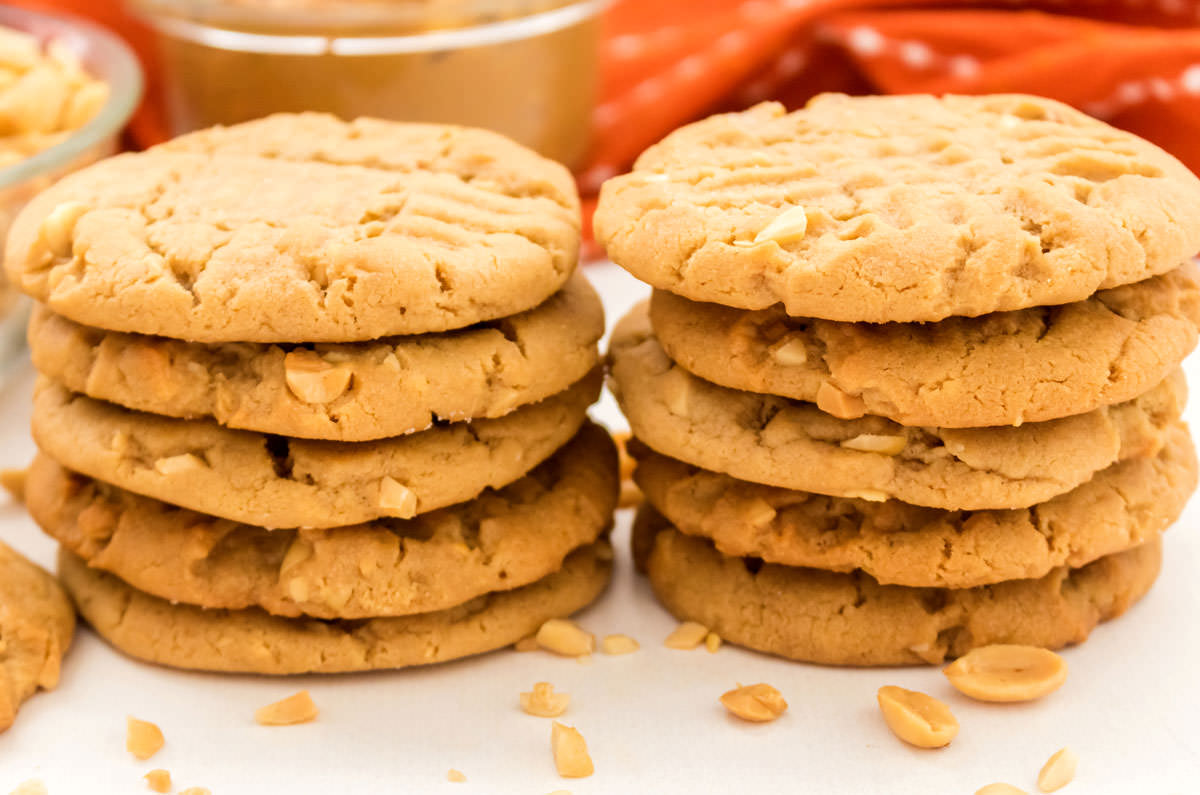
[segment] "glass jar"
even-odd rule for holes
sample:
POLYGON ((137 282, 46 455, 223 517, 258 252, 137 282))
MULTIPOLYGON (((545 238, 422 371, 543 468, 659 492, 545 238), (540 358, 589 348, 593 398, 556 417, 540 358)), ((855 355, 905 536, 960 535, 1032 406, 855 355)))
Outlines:
POLYGON ((131 0, 135 10, 158 32, 169 121, 173 134, 218 124, 236 123, 280 111, 322 110, 349 119, 361 116, 460 124, 493 129, 569 166, 578 166, 586 152, 597 77, 598 17, 605 1, 535 0, 131 0))

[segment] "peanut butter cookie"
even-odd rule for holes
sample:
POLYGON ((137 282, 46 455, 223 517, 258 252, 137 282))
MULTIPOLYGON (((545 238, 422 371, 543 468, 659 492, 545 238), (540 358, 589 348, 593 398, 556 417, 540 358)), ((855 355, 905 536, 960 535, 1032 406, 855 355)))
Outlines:
POLYGON ((388 520, 331 529, 268 530, 183 510, 70 472, 43 455, 31 467, 28 494, 29 512, 44 530, 93 568, 110 572, 141 591, 174 602, 229 609, 257 607, 275 615, 354 619, 432 612, 452 607, 486 593, 520 588, 555 572, 573 549, 593 543, 610 527, 617 494, 616 454, 610 438, 597 426, 589 424, 564 448, 525 477, 498 491, 488 491, 471 501, 406 520, 388 520))
POLYGON ((721 556, 707 540, 681 534, 651 509, 643 509, 635 526, 635 549, 659 599, 675 617, 700 622, 729 642, 786 658, 833 665, 897 665, 935 663, 996 642, 1056 648, 1083 641, 1098 623, 1118 616, 1147 592, 1157 577, 1161 562, 1161 540, 1155 539, 1127 551, 1107 556, 1078 569, 1058 567, 1040 579, 1014 580, 981 587, 955 590, 881 585, 863 572, 848 574, 764 563, 758 559, 721 556))
POLYGON ((448 610, 397 617, 329 621, 281 618, 253 608, 244 610, 210 610, 188 605, 176 605, 133 589, 116 577, 88 568, 84 561, 65 550, 60 550, 59 574, 86 621, 108 642, 128 655, 157 664, 187 669, 279 675, 377 670, 438 663, 503 648, 535 632, 546 620, 571 614, 591 603, 603 592, 611 572, 612 549, 605 540, 573 552, 558 571, 521 588, 484 595, 448 610))
POLYGON ((861 570, 881 584, 962 589, 1011 580, 1041 578, 1060 566, 1078 568, 1104 556, 1126 550, 1157 538, 1178 518, 1197 483, 1197 462, 1187 427, 1179 423, 1167 434, 1165 446, 1154 456, 1115 463, 1072 491, 1029 508, 1001 511, 944 511, 891 501, 880 503, 831 497, 752 484, 685 464, 634 444, 639 461, 635 476, 648 500, 679 532, 710 539, 722 556, 758 558, 770 563, 843 572, 861 570))
POLYGON ((617 323, 610 353, 616 394, 635 435, 654 450, 694 465, 753 482, 796 490, 881 501, 888 499, 949 510, 1025 508, 1071 490, 1120 459, 1153 454, 1182 410, 1186 390, 1179 372, 1139 399, 1062 419, 1013 427, 967 429, 907 427, 877 416, 843 420, 811 404, 716 386, 693 375, 669 360, 654 336, 643 304, 617 323))
POLYGON ((9 728, 15 720, 20 705, 40 689, 50 690, 58 685, 61 661, 72 641, 75 625, 75 611, 63 590, 52 576, 0 541, 0 733, 9 728))
POLYGON ((1094 292, 1145 279, 1176 268, 1200 248, 1200 181, 1180 162, 1152 144, 1052 100, 1022 95, 855 97, 823 94, 792 114, 775 102, 709 118, 676 131, 641 155, 633 172, 604 183, 595 219, 596 235, 613 260, 653 286, 696 300, 755 310, 781 303, 789 315, 844 321, 931 321, 1084 300, 1094 292))
POLYGON ((778 306, 752 312, 684 299, 664 291, 655 291, 649 314, 657 337, 670 358, 700 377, 723 386, 819 403, 849 419, 871 413, 910 426, 969 427, 1011 425, 1055 419, 1126 401, 1146 392, 1168 375, 1195 346, 1200 318, 1200 287, 1196 265, 1190 264, 1166 274, 1134 284, 1098 292, 1085 300, 1057 307, 1039 307, 972 318, 950 318, 937 323, 854 324, 790 317, 778 306))
POLYGON ((564 392, 498 418, 447 424, 405 436, 360 443, 300 440, 224 428, 211 421, 175 419, 132 411, 76 394, 43 378, 35 388, 33 434, 41 450, 70 469, 172 504, 232 520, 269 528, 343 526, 385 517, 405 518, 473 498, 488 487, 500 487, 517 480, 564 444, 579 430, 602 385, 598 370, 564 392))
POLYGON ((69 176, 31 202, 14 221, 5 253, 5 267, 13 283, 60 315, 93 327, 204 342, 346 342, 453 329, 518 313, 543 302, 565 282, 576 265, 580 227, 579 199, 567 169, 492 132, 458 127, 362 119, 347 123, 323 114, 282 114, 236 126, 196 132, 145 152, 119 155, 69 176))
POLYGON ((400 337, 358 344, 299 346, 238 343, 211 345, 102 330, 78 324, 37 305, 29 326, 30 347, 36 368, 71 390, 141 411, 187 419, 212 418, 229 427, 295 437, 348 441, 366 441, 424 430, 434 422, 498 417, 563 390, 585 376, 598 363, 597 343, 605 328, 599 297, 579 272, 546 302, 527 312, 460 331, 400 337))

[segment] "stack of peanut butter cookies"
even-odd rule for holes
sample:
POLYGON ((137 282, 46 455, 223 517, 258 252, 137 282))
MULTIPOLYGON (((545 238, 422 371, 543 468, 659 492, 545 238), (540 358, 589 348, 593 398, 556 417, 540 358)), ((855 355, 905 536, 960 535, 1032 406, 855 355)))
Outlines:
POLYGON ((613 260, 658 289, 618 325, 610 350, 614 388, 633 429, 637 481, 647 498, 635 525, 635 556, 667 608, 745 646, 801 660, 856 665, 934 663, 991 642, 1060 646, 1084 640, 1096 623, 1121 614, 1150 588, 1160 570, 1160 535, 1179 515, 1197 480, 1196 457, 1181 412, 1187 394, 1178 364, 1195 347, 1200 316, 1200 280, 1188 258, 1200 248, 1200 181, 1161 149, 1055 102, 1026 96, 852 98, 829 95, 790 115, 773 103, 691 124, 646 152, 632 172, 605 185, 595 225, 613 260))
POLYGON ((287 115, 196 133, 143 153, 114 157, 61 182, 30 204, 13 227, 5 264, 12 281, 39 301, 28 335, 40 377, 34 398, 33 434, 41 451, 27 478, 27 506, 42 528, 61 543, 60 574, 86 621, 117 648, 146 660, 179 667, 278 674, 379 669, 438 662, 503 647, 594 601, 608 582, 612 555, 606 538, 617 493, 616 454, 610 438, 585 416, 601 387, 597 344, 604 327, 599 298, 576 269, 580 203, 567 171, 496 134, 460 128, 287 115))

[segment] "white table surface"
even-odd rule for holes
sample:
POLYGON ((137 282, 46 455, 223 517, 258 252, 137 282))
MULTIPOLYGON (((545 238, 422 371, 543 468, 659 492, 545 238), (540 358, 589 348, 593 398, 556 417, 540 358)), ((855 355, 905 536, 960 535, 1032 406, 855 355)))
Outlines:
MULTIPOLYGON (((676 624, 631 569, 626 548, 629 515, 618 518, 618 570, 609 592, 578 620, 597 635, 620 632, 637 637, 643 650, 628 656, 595 655, 589 665, 539 652, 504 651, 463 662, 397 672, 281 679, 177 672, 126 659, 82 628, 65 662, 61 686, 26 703, 12 729, 0 737, 0 793, 7 793, 27 778, 40 778, 52 793, 148 793, 140 777, 154 767, 170 769, 177 787, 206 786, 216 795, 239 793, 547 793, 564 788, 577 795, 596 793, 968 793, 1000 779, 1032 792, 1037 771, 1051 753, 1067 744, 1080 755, 1078 776, 1065 793, 1200 793, 1200 586, 1200 501, 1194 501, 1167 539, 1165 572, 1148 597, 1120 620, 1097 629, 1087 644, 1065 651, 1071 673, 1064 688, 1039 703, 1002 706, 974 703, 954 692, 936 668, 846 670, 790 663, 726 646, 715 654, 666 650, 661 641, 676 624), (891 736, 876 711, 874 690, 889 682, 928 692, 948 701, 963 727, 951 747, 938 751, 912 750, 891 736), (517 706, 518 693, 545 679, 573 697, 564 721, 578 727, 587 739, 597 770, 589 779, 563 780, 555 772, 549 748, 550 721, 525 715, 517 706), (771 724, 749 725, 727 716, 716 698, 736 682, 775 684, 791 704, 783 718, 771 724), (303 688, 308 688, 322 713, 316 723, 267 729, 253 723, 254 709, 303 688), (149 762, 138 762, 123 750, 126 714, 154 721, 163 728, 168 745, 149 762), (449 768, 463 771, 467 783, 447 783, 449 768)), ((32 373, 27 369, 0 393, 0 466, 22 466, 33 454, 27 428, 32 373)), ((0 508, 0 536, 41 563, 52 564, 53 546, 18 507, 0 508)), ((647 290, 610 265, 587 269, 603 294, 613 320, 647 290)), ((608 396, 595 415, 615 428, 623 422, 608 396)))

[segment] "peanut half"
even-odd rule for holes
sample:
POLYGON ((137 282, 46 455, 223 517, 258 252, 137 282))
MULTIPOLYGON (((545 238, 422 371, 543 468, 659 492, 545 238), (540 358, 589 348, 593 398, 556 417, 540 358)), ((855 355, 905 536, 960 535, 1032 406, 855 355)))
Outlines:
POLYGON ((939 748, 948 745, 958 733, 959 725, 946 704, 926 694, 894 686, 884 686, 877 691, 877 701, 886 723, 893 733, 903 741, 920 748, 939 748))
POLYGON ((744 720, 752 722, 770 722, 781 716, 788 706, 780 691, 768 684, 761 683, 748 686, 740 686, 725 693, 720 697, 720 702, 732 714, 744 720))
POLYGON ((999 782, 987 785, 977 790, 974 795, 1029 795, 1025 791, 1006 783, 999 782))
POLYGON ((943 672, 956 689, 974 699, 991 702, 1016 702, 1033 700, 1044 696, 1059 688, 1066 681, 1067 665, 1058 654, 1040 647, 1003 644, 995 644, 974 649, 947 666, 943 672))
POLYGON ((1054 792, 1070 783, 1075 778, 1078 762, 1078 756, 1068 748, 1064 747, 1052 755, 1039 772, 1037 779, 1037 784, 1040 791, 1044 793, 1054 792))

